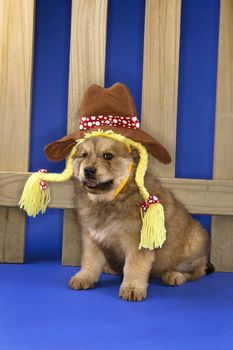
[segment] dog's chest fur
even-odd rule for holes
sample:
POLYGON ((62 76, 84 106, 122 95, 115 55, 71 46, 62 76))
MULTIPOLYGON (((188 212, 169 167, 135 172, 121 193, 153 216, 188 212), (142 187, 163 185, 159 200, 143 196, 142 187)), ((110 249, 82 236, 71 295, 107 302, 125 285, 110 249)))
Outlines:
POLYGON ((107 204, 99 203, 89 203, 89 207, 79 208, 79 212, 82 222, 83 227, 85 227, 91 236, 93 240, 102 245, 109 246, 116 243, 120 243, 120 239, 122 239, 122 235, 125 236, 130 232, 140 230, 140 220, 139 212, 135 223, 135 218, 129 217, 128 208, 122 203, 105 203, 107 204))
POLYGON ((90 234, 90 235, 94 241, 101 244, 101 243, 109 241, 112 237, 113 236, 115 236, 117 232, 116 231, 113 226, 112 228, 111 225, 107 225, 109 226, 102 228, 104 229, 96 229, 92 227, 91 228, 91 224, 89 227, 88 225, 88 230, 90 234))
POLYGON ((102 246, 119 249, 129 234, 138 237, 140 232, 141 224, 140 212, 138 206, 138 194, 135 199, 133 195, 131 198, 118 198, 110 202, 94 202, 90 200, 85 192, 80 191, 80 186, 77 190, 79 194, 75 198, 75 202, 82 226, 84 230, 88 231, 94 241, 102 246))

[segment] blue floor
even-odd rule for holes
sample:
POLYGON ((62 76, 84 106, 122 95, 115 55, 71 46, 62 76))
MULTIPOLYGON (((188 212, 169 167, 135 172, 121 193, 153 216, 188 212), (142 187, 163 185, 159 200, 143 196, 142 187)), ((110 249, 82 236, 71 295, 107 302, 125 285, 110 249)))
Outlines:
POLYGON ((180 287, 164 287, 159 280, 152 281, 149 288, 148 299, 143 302, 136 303, 123 301, 117 297, 120 284, 120 277, 103 275, 96 289, 87 291, 74 291, 68 289, 67 283, 72 274, 76 272, 77 268, 71 267, 63 267, 57 262, 37 262, 21 265, 0 265, 0 350, 58 349, 67 350, 119 349, 123 350, 138 349, 142 350, 159 349, 206 349, 233 349, 233 273, 215 273, 195 282, 190 282, 180 287))

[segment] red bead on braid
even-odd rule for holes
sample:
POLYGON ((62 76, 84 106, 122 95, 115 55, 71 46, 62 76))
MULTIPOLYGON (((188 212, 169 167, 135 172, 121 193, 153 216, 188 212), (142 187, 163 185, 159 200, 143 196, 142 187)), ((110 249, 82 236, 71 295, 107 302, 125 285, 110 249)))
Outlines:
POLYGON ((148 201, 144 201, 140 202, 140 205, 143 211, 146 212, 150 205, 152 204, 159 203, 159 201, 158 196, 157 198, 154 194, 150 194, 147 200, 148 201))
MULTIPOLYGON (((48 186, 46 182, 42 180, 41 182, 40 180, 40 189, 41 191, 49 189, 48 188, 48 186)), ((45 169, 39 169, 38 172, 43 173, 47 173, 49 172, 45 169)))

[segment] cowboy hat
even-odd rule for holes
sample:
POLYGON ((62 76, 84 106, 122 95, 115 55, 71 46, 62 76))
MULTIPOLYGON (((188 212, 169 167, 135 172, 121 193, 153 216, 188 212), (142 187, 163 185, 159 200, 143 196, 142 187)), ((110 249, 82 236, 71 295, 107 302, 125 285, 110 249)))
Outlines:
POLYGON ((139 124, 139 120, 134 102, 131 94, 126 86, 121 83, 117 83, 109 88, 104 88, 98 85, 92 85, 86 90, 81 104, 80 115, 81 115, 80 119, 84 118, 88 122, 89 118, 91 120, 90 125, 84 130, 82 123, 80 123, 80 128, 79 130, 60 139, 52 142, 47 145, 44 150, 46 155, 49 160, 57 162, 66 158, 74 147, 78 139, 82 139, 87 131, 104 130, 102 131, 112 130, 116 133, 143 144, 149 153, 162 163, 167 164, 171 162, 171 158, 168 151, 155 139, 139 127, 135 128, 139 124), (117 120, 118 122, 114 124, 109 122, 109 120, 117 120), (94 123, 92 122, 93 118, 98 118, 98 122, 94 123), (135 123, 131 122, 135 117, 135 123), (133 123, 135 127, 131 127, 133 123))

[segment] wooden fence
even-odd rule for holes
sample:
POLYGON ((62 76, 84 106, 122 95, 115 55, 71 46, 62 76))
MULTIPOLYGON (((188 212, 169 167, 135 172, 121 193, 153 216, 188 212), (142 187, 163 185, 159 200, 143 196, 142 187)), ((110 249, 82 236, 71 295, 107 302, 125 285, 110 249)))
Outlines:
MULTIPOLYGON (((165 186, 171 189, 186 206, 191 213, 212 214, 211 259, 218 271, 233 271, 233 92, 233 0, 221 0, 217 84, 216 118, 214 152, 214 180, 175 179, 176 124, 179 56, 181 0, 146 0, 142 104, 142 127, 167 146, 173 158, 173 163, 166 167, 151 159, 152 168, 156 163, 156 175, 160 177, 165 186)), ((0 0, 0 123, 1 127, 0 148, 0 262, 24 262, 25 230, 25 214, 17 208, 19 199, 25 182, 29 175, 28 170, 30 127, 31 93, 33 49, 34 11, 34 0, 0 0)), ((67 121, 69 132, 75 131, 81 96, 86 88, 93 83, 104 85, 107 11, 107 0, 72 0, 72 11, 69 84, 68 112, 67 121)), ((80 238, 73 210, 71 182, 51 185, 52 197, 50 208, 64 208, 64 219, 62 263, 66 265, 78 265, 80 261, 80 238)))

